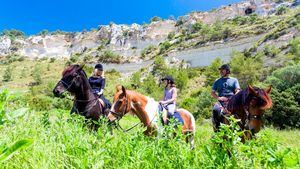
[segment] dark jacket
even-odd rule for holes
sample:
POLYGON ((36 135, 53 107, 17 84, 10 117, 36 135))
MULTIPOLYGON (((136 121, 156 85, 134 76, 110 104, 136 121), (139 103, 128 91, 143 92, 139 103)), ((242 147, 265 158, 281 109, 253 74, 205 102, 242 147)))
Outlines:
POLYGON ((105 78, 100 77, 96 77, 92 76, 89 78, 89 83, 92 89, 92 92, 96 94, 102 90, 100 89, 104 89, 105 85, 105 78))

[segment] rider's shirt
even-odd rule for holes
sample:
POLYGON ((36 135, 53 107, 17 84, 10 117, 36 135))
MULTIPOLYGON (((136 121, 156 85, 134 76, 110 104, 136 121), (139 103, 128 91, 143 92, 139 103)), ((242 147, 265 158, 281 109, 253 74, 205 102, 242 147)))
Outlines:
POLYGON ((220 97, 224 96, 225 97, 229 97, 233 95, 234 95, 236 89, 239 89, 240 87, 238 80, 235 78, 229 77, 223 78, 225 77, 222 77, 218 79, 214 82, 212 89, 213 90, 218 92, 218 96, 220 97))
POLYGON ((101 89, 104 89, 105 85, 105 78, 99 77, 95 77, 93 76, 89 78, 89 83, 92 88, 92 92, 95 93, 97 93, 101 91, 101 89))
MULTIPOLYGON (((168 89, 166 88, 164 91, 164 101, 172 99, 173 95, 173 91, 177 89, 172 88, 168 89)), ((175 104, 175 101, 172 102, 168 104, 175 104)))

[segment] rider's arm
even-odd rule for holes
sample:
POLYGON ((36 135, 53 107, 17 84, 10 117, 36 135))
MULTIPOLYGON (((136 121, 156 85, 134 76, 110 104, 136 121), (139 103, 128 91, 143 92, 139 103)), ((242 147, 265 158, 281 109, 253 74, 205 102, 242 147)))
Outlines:
POLYGON ((223 97, 219 97, 216 93, 216 91, 212 90, 211 92, 211 96, 217 100, 220 101, 227 101, 228 99, 229 98, 223 97))
POLYGON ((241 90, 240 87, 238 80, 236 78, 235 84, 234 82, 235 88, 235 94, 236 94, 241 90))

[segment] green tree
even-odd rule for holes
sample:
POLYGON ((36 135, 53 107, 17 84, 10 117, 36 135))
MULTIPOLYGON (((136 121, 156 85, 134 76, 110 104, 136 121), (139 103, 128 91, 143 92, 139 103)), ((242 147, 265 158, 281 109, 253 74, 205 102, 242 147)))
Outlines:
POLYGON ((206 85, 211 86, 214 82, 214 81, 220 77, 220 74, 218 69, 222 64, 222 62, 220 58, 219 57, 217 58, 205 69, 204 74, 206 76, 206 80, 205 81, 206 85))
POLYGON ((271 84, 280 91, 283 91, 294 86, 294 85, 299 84, 300 80, 300 63, 298 63, 298 64, 285 67, 274 71, 271 76, 269 76, 265 82, 271 84))
POLYGON ((235 52, 230 62, 231 71, 232 75, 233 76, 237 78, 242 88, 246 88, 248 84, 254 84, 260 77, 262 73, 263 69, 263 63, 261 59, 257 57, 258 58, 250 57, 246 58, 243 54, 239 52, 235 52))

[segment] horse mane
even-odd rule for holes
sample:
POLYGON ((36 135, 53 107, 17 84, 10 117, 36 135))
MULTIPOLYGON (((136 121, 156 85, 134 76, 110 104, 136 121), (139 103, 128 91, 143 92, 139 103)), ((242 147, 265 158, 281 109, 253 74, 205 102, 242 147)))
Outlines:
POLYGON ((244 110, 244 108, 250 105, 251 100, 255 97, 258 99, 257 104, 254 106, 258 107, 263 110, 270 108, 272 105, 272 101, 270 97, 265 90, 262 89, 257 87, 253 87, 253 88, 256 92, 256 97, 254 94, 250 93, 248 89, 242 90, 231 98, 228 103, 227 108, 230 112, 235 112, 239 111, 244 110))
POLYGON ((75 71, 77 67, 78 69, 79 65, 75 64, 76 65, 71 65, 66 68, 65 69, 62 73, 62 76, 64 76, 73 72, 74 72, 74 69, 75 71))

